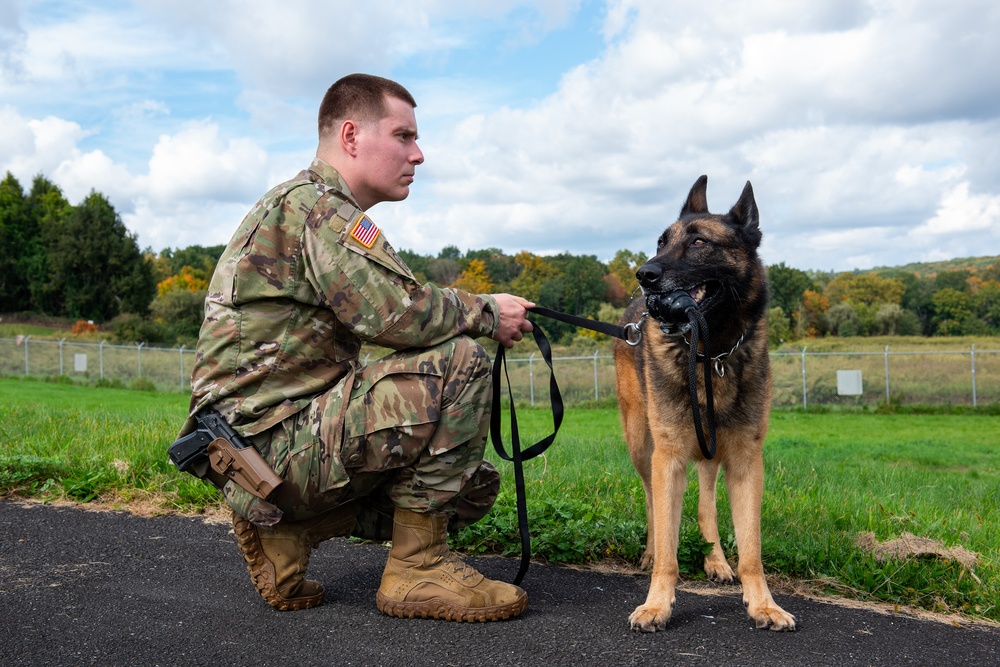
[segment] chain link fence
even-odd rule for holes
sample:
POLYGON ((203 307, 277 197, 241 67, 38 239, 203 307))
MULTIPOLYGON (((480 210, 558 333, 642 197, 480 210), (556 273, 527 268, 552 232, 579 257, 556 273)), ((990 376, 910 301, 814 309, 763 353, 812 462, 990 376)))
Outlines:
MULTIPOLYGON (((977 407, 1000 403, 1000 349, 981 349, 974 346, 951 350, 912 351, 885 349, 850 352, 785 352, 772 353, 773 393, 772 403, 775 407, 848 406, 874 406, 882 404, 977 407)), ((162 391, 189 391, 195 351, 184 347, 160 348, 140 344, 122 345, 41 339, 28 337, 0 338, 0 376, 64 376, 80 382, 104 381, 157 388, 162 391)), ((561 396, 567 405, 601 401, 615 397, 614 358, 603 349, 587 355, 553 358, 561 396)), ((538 353, 523 357, 507 357, 508 376, 515 401, 548 406, 550 370, 538 353)))

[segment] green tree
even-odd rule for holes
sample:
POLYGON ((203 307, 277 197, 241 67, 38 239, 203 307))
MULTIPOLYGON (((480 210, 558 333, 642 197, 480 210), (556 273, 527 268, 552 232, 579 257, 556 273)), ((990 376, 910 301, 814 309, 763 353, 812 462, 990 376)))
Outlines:
POLYGON ((853 306, 847 302, 842 302, 831 307, 826 314, 826 318, 831 332, 838 336, 845 337, 858 336, 861 332, 861 322, 857 312, 853 306))
POLYGON ((982 284, 972 295, 972 305, 975 317, 986 324, 990 333, 995 334, 1000 334, 1000 281, 990 280, 982 284))
POLYGON ((827 284, 824 292, 833 304, 847 302, 869 306, 887 303, 900 303, 906 288, 902 281, 891 278, 886 278, 874 273, 857 274, 843 273, 837 276, 827 284))
POLYGON ((964 269, 958 269, 939 272, 934 280, 938 291, 945 289, 951 289, 961 292, 969 292, 969 287, 968 280, 971 275, 969 271, 964 269))
POLYGON ((549 281, 557 279, 561 274, 560 269, 545 258, 526 251, 521 251, 515 256, 515 260, 521 267, 519 274, 512 282, 511 288, 514 293, 540 305, 546 305, 541 303, 543 286, 549 281))
POLYGON ((24 192, 19 181, 9 171, 0 183, 0 312, 30 310, 30 290, 25 271, 26 262, 25 247, 33 235, 29 227, 30 219, 28 215, 24 192))
POLYGON ((59 315, 106 321, 123 312, 145 314, 155 293, 155 284, 151 266, 139 250, 135 236, 127 230, 116 211, 104 196, 94 191, 73 209, 65 222, 64 232, 49 251, 50 285, 64 295, 63 310, 59 315))
POLYGON ((934 313, 932 298, 936 288, 933 279, 920 277, 915 273, 899 270, 890 270, 881 273, 886 277, 898 280, 904 284, 904 290, 900 303, 904 310, 914 313, 920 322, 920 329, 916 332, 929 336, 932 332, 932 320, 934 313))
POLYGON ((482 262, 489 280, 496 291, 508 291, 513 280, 520 272, 521 267, 513 258, 505 254, 499 248, 490 248, 482 250, 471 250, 467 251, 463 260, 463 271, 468 270, 468 264, 474 261, 482 262))
MULTIPOLYGON (((172 289, 157 296, 150 305, 150 313, 163 335, 172 342, 185 344, 195 342, 204 316, 204 306, 207 290, 193 291, 185 289, 172 289)), ((148 335, 149 331, 142 331, 142 335, 148 335)))
POLYGON ((786 266, 783 262, 778 264, 769 266, 767 270, 770 289, 770 306, 781 308, 790 328, 788 337, 790 338, 791 330, 797 327, 797 322, 802 305, 803 295, 806 290, 817 290, 816 285, 806 272, 786 266))
POLYGON ((875 319, 876 333, 883 335, 896 335, 900 333, 900 329, 904 319, 906 311, 899 304, 887 303, 880 306, 875 315, 875 319))
POLYGON ((40 174, 34 178, 31 190, 27 198, 29 216, 37 227, 38 233, 36 244, 32 250, 28 276, 30 285, 32 309, 46 314, 59 315, 64 312, 64 295, 59 287, 53 283, 50 257, 55 246, 65 235, 65 223, 73 209, 59 188, 40 174))
POLYGON ((635 276, 637 269, 648 260, 647 256, 641 252, 634 252, 626 249, 622 249, 617 251, 614 257, 608 264, 608 273, 617 278, 627 294, 632 294, 638 287, 638 282, 635 276))
POLYGON ((973 312, 970 294, 952 288, 939 289, 934 295, 932 299, 935 310, 935 332, 939 335, 961 335, 965 333, 963 323, 972 316, 973 312))
MULTIPOLYGON (((557 276, 542 283, 538 305, 575 315, 592 318, 596 317, 606 291, 606 285, 603 279, 607 272, 606 267, 593 256, 577 256, 567 253, 561 253, 546 260, 557 269, 557 276)), ((545 328, 551 338, 568 342, 576 334, 576 329, 570 325, 554 320, 546 323, 545 328)))
POLYGON ((173 250, 167 248, 160 252, 160 256, 168 260, 167 265, 169 272, 168 276, 177 274, 186 266, 201 272, 205 276, 210 278, 214 272, 217 263, 227 245, 221 244, 207 247, 196 245, 189 246, 181 249, 173 250))
POLYGON ((789 320, 780 306, 775 306, 768 309, 768 340, 770 348, 778 348, 787 340, 791 338, 792 331, 789 325, 789 320))
POLYGON ((980 277, 985 281, 993 281, 1000 282, 1000 260, 998 260, 985 267, 980 273, 980 277))

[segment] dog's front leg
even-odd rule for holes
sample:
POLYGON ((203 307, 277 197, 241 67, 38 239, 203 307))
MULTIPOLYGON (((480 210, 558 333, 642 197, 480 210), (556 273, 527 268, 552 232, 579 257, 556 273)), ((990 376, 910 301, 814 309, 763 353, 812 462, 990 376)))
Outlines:
POLYGON ((677 554, 683 495, 686 485, 686 462, 667 446, 657 444, 652 454, 651 462, 654 550, 654 559, 650 586, 645 603, 637 607, 629 617, 631 629, 647 632, 654 632, 667 626, 675 599, 675 590, 678 577, 678 567, 677 554))
POLYGON ((773 630, 795 630, 795 618, 775 603, 768 588, 762 567, 760 525, 763 488, 763 460, 759 451, 736 463, 727 462, 725 469, 725 478, 729 494, 737 543, 739 560, 737 569, 743 590, 743 599, 749 615, 755 622, 757 628, 769 628, 773 630))
POLYGON ((696 466, 699 478, 699 491, 698 520, 703 539, 713 544, 712 551, 704 558, 704 569, 708 579, 724 583, 731 583, 735 578, 735 574, 727 561, 722 547, 718 529, 718 524, 716 495, 719 465, 719 458, 709 460, 701 459, 697 461, 696 466))

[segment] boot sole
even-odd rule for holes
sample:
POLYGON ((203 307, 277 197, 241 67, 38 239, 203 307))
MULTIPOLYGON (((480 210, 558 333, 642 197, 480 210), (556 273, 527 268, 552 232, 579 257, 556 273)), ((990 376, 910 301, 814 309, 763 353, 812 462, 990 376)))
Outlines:
POLYGON ((486 622, 511 619, 520 615, 527 606, 527 595, 523 594, 510 604, 481 608, 460 607, 441 600, 433 600, 421 602, 409 602, 393 600, 379 591, 376 597, 376 606, 382 613, 399 618, 419 618, 443 620, 459 622, 486 622))
POLYGON ((264 553, 255 528, 251 522, 241 517, 233 521, 234 534, 241 552, 247 564, 247 570, 256 589, 269 605, 280 611, 293 611, 311 608, 320 605, 324 598, 324 591, 312 596, 286 599, 279 594, 276 587, 274 566, 264 553))

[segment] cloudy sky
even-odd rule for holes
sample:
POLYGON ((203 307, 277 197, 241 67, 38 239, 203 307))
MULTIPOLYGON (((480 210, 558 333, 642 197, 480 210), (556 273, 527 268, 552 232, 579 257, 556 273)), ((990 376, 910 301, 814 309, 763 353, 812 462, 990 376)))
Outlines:
POLYGON ((222 0, 3 1, 0 5, 0 172, 11 171, 27 189, 36 173, 54 180, 75 204, 93 189, 107 195, 144 248, 223 244, 250 206, 268 187, 297 173, 315 154, 315 110, 328 85, 343 75, 360 70, 397 79, 414 93, 424 157, 408 200, 376 206, 371 213, 395 247, 435 255, 444 246, 590 254, 607 261, 621 248, 652 253, 657 235, 673 220, 697 176, 709 175, 709 207, 719 213, 733 206, 746 180, 752 182, 762 216, 763 260, 800 268, 838 271, 1000 253, 1000 4, 990 0, 717 0, 428 0, 424 1, 222 0))

